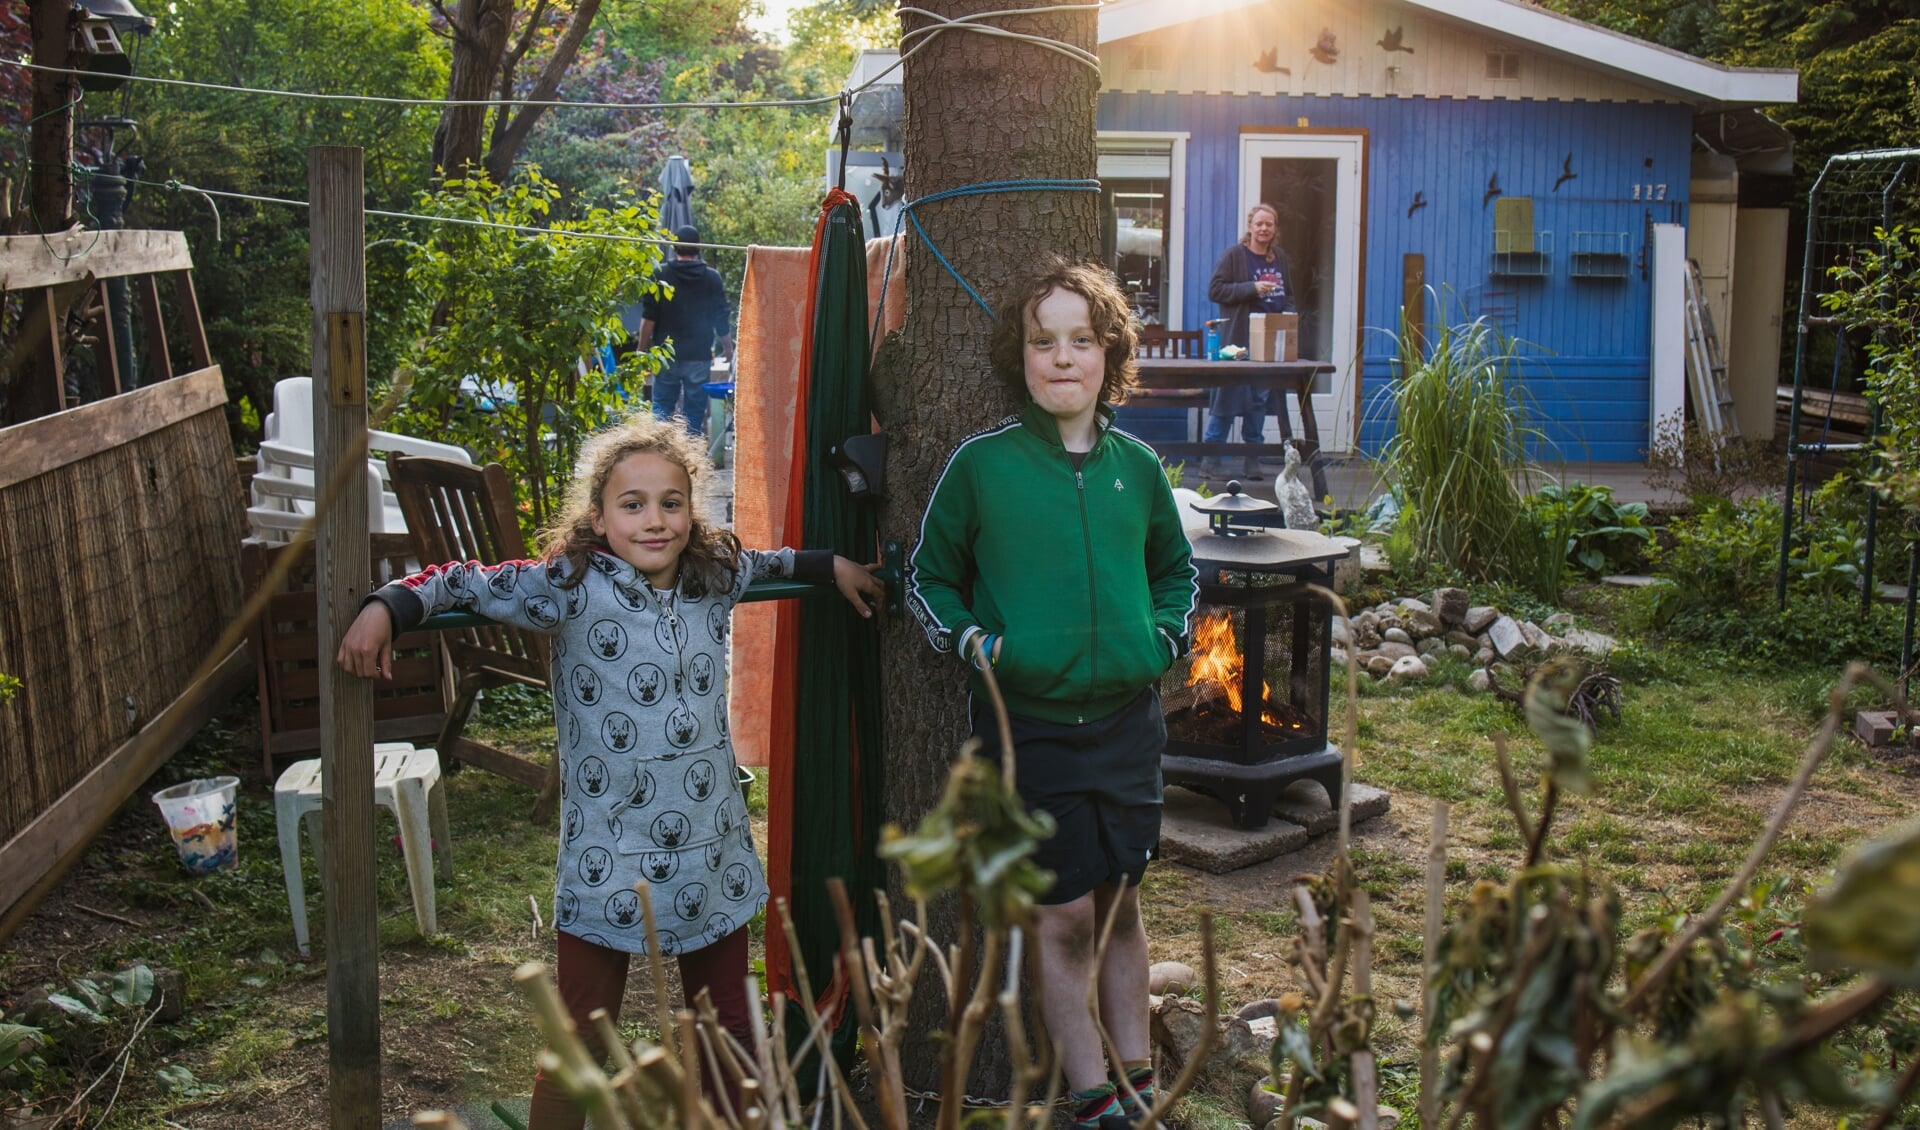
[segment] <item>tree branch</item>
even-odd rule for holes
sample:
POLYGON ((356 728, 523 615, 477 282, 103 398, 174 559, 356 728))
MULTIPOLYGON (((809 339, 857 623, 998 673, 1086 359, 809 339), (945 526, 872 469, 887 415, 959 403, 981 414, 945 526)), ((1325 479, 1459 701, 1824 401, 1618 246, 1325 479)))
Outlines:
MULTIPOLYGON (((601 0, 581 0, 564 34, 556 45, 528 97, 530 102, 543 102, 553 98, 565 73, 571 65, 600 6, 601 0)), ((546 107, 536 105, 526 105, 513 115, 510 124, 494 138, 483 164, 495 183, 504 183, 517 154, 546 107)))

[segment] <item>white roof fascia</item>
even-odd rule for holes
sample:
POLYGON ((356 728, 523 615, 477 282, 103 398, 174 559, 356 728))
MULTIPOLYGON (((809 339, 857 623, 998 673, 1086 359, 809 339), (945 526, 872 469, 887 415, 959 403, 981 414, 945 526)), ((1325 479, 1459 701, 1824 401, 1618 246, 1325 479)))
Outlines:
POLYGON ((1116 0, 1104 5, 1098 15, 1098 42, 1103 44, 1176 26, 1204 18, 1268 2, 1266 0, 1116 0))
POLYGON ((1407 4, 1453 20, 1473 24, 1495 33, 1584 62, 1646 80, 1712 103, 1746 105, 1772 105, 1798 102, 1798 72, 1790 69, 1730 68, 1570 18, 1540 7, 1503 0, 1402 0, 1407 4))

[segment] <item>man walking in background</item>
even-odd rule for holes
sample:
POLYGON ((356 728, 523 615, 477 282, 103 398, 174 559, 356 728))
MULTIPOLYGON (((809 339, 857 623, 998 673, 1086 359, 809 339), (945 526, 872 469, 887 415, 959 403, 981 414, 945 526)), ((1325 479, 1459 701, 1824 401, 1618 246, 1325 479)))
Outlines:
POLYGON ((635 347, 645 351, 655 344, 672 346, 672 360, 653 378, 652 410, 657 419, 680 415, 691 433, 703 436, 709 399, 704 389, 716 349, 722 358, 731 358, 730 313, 720 274, 702 260, 698 246, 700 234, 693 225, 683 225, 674 231, 673 256, 656 270, 655 281, 662 291, 645 297, 635 347))

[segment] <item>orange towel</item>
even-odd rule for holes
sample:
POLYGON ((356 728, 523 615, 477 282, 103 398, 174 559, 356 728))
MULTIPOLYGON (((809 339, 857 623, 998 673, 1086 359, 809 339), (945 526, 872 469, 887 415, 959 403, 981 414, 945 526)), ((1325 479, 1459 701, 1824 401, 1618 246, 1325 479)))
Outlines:
MULTIPOLYGON (((804 338, 811 248, 753 247, 749 251, 740 304, 735 403, 734 529, 744 546, 770 548, 789 544, 786 518, 796 412, 801 411, 795 396, 804 338)), ((772 712, 775 606, 769 602, 741 605, 735 613, 730 676, 730 727, 737 761, 742 765, 766 766, 772 712)), ((894 253, 881 334, 902 326, 905 310, 904 251, 894 253)), ((869 317, 877 305, 891 239, 867 242, 869 317)))

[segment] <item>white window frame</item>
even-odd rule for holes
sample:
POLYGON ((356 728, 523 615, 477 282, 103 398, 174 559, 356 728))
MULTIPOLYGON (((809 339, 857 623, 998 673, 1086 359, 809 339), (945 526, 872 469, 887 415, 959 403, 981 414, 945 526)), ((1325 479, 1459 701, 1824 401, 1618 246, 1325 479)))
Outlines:
POLYGON ((1108 142, 1156 142, 1169 144, 1169 199, 1167 212, 1169 225, 1168 262, 1166 274, 1167 297, 1163 323, 1170 330, 1187 329, 1184 319, 1184 301, 1187 146, 1191 133, 1184 131, 1098 131, 1096 139, 1097 148, 1108 142))

